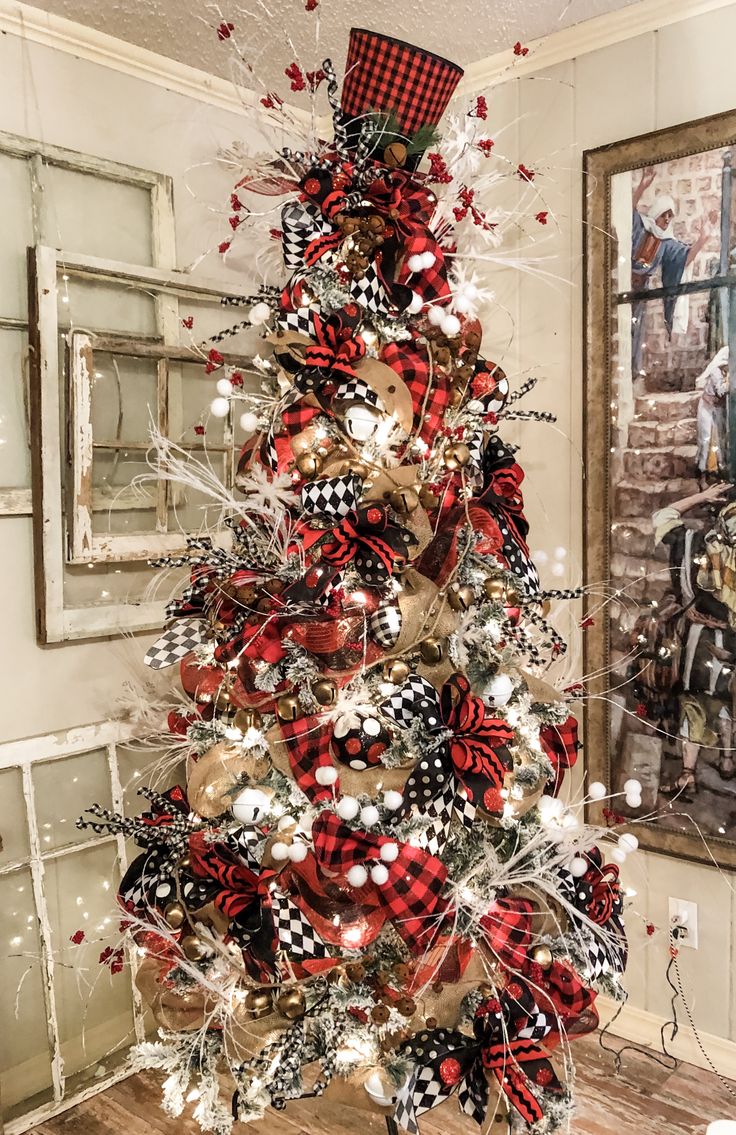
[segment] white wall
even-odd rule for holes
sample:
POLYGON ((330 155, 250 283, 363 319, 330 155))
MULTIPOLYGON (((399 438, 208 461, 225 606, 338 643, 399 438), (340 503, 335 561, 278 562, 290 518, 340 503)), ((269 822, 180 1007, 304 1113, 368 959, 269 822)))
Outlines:
MULTIPOLYGON (((736 82, 732 56, 736 33, 736 4, 587 54, 539 72, 510 79, 489 93, 489 126, 506 156, 547 173, 538 184, 560 228, 547 227, 537 251, 553 258, 542 265, 560 280, 548 282, 506 271, 494 276, 494 288, 510 314, 488 326, 483 346, 500 351, 513 324, 514 344, 503 352, 508 371, 536 369, 545 377, 529 404, 557 411, 559 433, 537 425, 524 425, 521 459, 528 473, 527 502, 533 529, 532 548, 567 550, 567 584, 580 582, 582 462, 582 284, 581 157, 584 149, 736 106, 736 82)), ((248 135, 248 119, 54 50, 7 35, 0 37, 0 67, 5 95, 0 102, 0 128, 106 157, 164 171, 175 178, 180 262, 185 263, 211 242, 217 220, 184 189, 188 169, 211 158, 218 144, 248 135)), ((34 643, 31 520, 1 518, 0 594, 4 596, 3 707, 0 732, 5 740, 107 717, 130 666, 141 657, 143 639, 125 644, 106 642, 41 649, 34 643)), ((664 981, 666 937, 646 939, 644 922, 666 926, 668 894, 696 900, 700 908, 700 950, 681 954, 681 967, 699 1027, 706 1033, 736 1040, 736 990, 732 979, 735 905, 730 876, 663 857, 643 854, 627 869, 628 883, 637 889, 640 918, 630 917, 631 956, 628 983, 633 1005, 666 1017, 670 1000, 664 981)), ((198 182, 214 201, 227 187, 217 174, 197 173, 198 182)))
MULTIPOLYGON (((531 547, 549 550, 558 544, 569 549, 568 585, 581 581, 582 407, 582 156, 583 150, 736 107, 736 79, 732 55, 736 34, 736 5, 731 5, 505 82, 488 96, 490 133, 507 121, 517 123, 499 144, 510 157, 549 174, 537 182, 559 223, 559 232, 546 238, 539 254, 555 256, 542 267, 573 283, 553 285, 526 276, 503 289, 518 331, 513 357, 526 369, 537 367, 547 376, 531 397, 534 405, 556 411, 564 438, 536 425, 523 426, 521 461, 528 474, 527 505, 532 528, 531 547)), ((668 1018, 671 992, 663 979, 668 958, 666 933, 647 938, 645 922, 667 928, 669 895, 696 901, 699 908, 700 950, 681 950, 680 967, 699 1030, 720 1038, 736 1039, 736 1001, 733 875, 659 855, 641 853, 627 862, 624 881, 638 892, 635 914, 628 921, 631 949, 627 983, 632 1006, 668 1018)), ((561 582, 547 577, 550 586, 561 582)))

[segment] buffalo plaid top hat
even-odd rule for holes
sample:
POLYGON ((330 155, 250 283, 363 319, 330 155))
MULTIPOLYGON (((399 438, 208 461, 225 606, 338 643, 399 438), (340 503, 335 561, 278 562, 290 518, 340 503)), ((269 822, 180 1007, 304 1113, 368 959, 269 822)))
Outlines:
POLYGON ((351 32, 341 99, 342 110, 350 141, 357 141, 364 116, 376 112, 396 119, 404 141, 408 141, 421 130, 438 124, 464 71, 459 66, 434 54, 397 39, 364 29, 352 28, 351 32))

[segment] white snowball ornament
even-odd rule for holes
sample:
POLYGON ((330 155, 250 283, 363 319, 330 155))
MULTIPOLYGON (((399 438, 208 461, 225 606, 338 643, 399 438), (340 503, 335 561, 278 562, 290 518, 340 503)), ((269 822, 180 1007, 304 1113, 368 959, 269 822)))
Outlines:
POLYGON ((249 316, 250 322, 255 326, 261 325, 269 319, 271 312, 269 305, 264 302, 259 302, 252 307, 249 316))
POLYGON ((220 396, 212 400, 210 407, 210 411, 213 417, 218 418, 225 418, 229 412, 230 404, 229 400, 225 397, 220 396))
POLYGON ((291 816, 285 815, 278 820, 277 826, 277 830, 282 831, 295 826, 297 821, 291 816))
POLYGON ((451 314, 447 314, 443 316, 440 326, 443 334, 449 338, 452 338, 459 334, 461 327, 461 323, 457 316, 451 314))
POLYGON ((625 800, 626 804, 631 810, 636 810, 642 807, 642 800, 641 793, 626 793, 625 800))
POLYGON ((249 435, 255 433, 258 427, 258 418, 253 412, 244 412, 240 417, 239 422, 240 426, 244 433, 249 435))
POLYGON ((375 826, 380 821, 380 815, 378 809, 375 805, 367 805, 360 810, 360 821, 363 826, 367 828, 375 826))
POLYGON ((389 790, 384 793, 383 800, 384 806, 390 811, 396 811, 403 805, 403 794, 395 790, 389 790))
POLYGON ((639 842, 637 837, 630 833, 623 833, 618 840, 618 847, 627 855, 635 852, 639 846, 639 842))
POLYGON ((626 852, 621 849, 622 848, 617 847, 612 850, 611 855, 611 859, 617 863, 621 865, 625 862, 626 858, 626 852))
POLYGON ((270 845, 270 853, 272 858, 276 861, 283 861, 289 858, 289 854, 290 850, 289 845, 281 841, 276 841, 270 845))
POLYGON ((594 801, 602 800, 607 794, 606 786, 601 781, 593 781, 588 788, 588 794, 590 799, 594 801))
POLYGON ((512 680, 507 674, 500 673, 493 676, 485 687, 485 696, 491 705, 498 707, 505 705, 509 700, 513 693, 514 687, 512 680))
POLYGON ((445 317, 445 313, 441 307, 434 306, 429 308, 427 316, 429 323, 433 326, 439 327, 442 323, 445 317))
POLYGON ((455 310, 461 314, 467 314, 471 308, 471 302, 467 296, 463 293, 461 293, 456 295, 453 302, 455 310))
POLYGON ((569 866, 570 871, 574 878, 579 878, 586 874, 588 867, 587 860, 580 856, 575 856, 572 860, 569 866))
POLYGON ((226 397, 232 394, 233 387, 229 379, 225 378, 222 378, 217 381, 216 388, 219 395, 226 397))
POLYGON ((637 779, 631 778, 624 783, 623 788, 624 793, 628 795, 641 795, 642 787, 640 781, 637 779))
POLYGON ((289 849, 289 858, 291 862, 299 863, 302 862, 306 859, 308 852, 308 848, 306 844, 302 842, 296 842, 291 845, 289 849))
POLYGON ((366 868, 361 865, 353 865, 348 871, 346 877, 350 885, 354 887, 360 887, 364 886, 368 878, 368 874, 366 868))
POLYGON ((395 843, 386 843, 381 846, 380 853, 380 857, 383 861, 388 863, 393 862, 398 858, 399 852, 399 846, 395 843))
POLYGON ((421 254, 422 268, 426 270, 432 268, 436 261, 436 256, 430 249, 421 254))
POLYGON ((372 882, 379 886, 385 885, 389 877, 388 869, 382 864, 377 864, 371 868, 370 874, 372 882))
POLYGON ((315 778, 318 784, 324 787, 334 785, 338 778, 338 772, 333 766, 322 766, 317 768, 315 774, 315 778))
POLYGON ((410 314, 418 314, 424 305, 424 301, 421 295, 416 292, 412 292, 412 298, 405 310, 410 314))
POLYGON ((422 271, 424 267, 424 263, 422 254, 414 254, 408 258, 408 267, 411 272, 418 273, 422 271))
POLYGON ((347 795, 341 798, 336 807, 336 812, 341 819, 348 821, 355 819, 360 809, 357 799, 351 796, 347 795))

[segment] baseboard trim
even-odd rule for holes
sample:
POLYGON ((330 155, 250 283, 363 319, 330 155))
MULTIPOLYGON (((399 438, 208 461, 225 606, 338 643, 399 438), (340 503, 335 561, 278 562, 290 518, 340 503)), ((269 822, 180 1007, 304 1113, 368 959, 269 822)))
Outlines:
MULTIPOLYGON (((660 1032, 667 1019, 627 1003, 611 1027, 610 1035, 656 1051, 661 1045, 660 1032)), ((719 1073, 727 1079, 736 1080, 736 1042, 725 1039, 699 1030, 699 1038, 706 1053, 719 1073)), ((667 1044, 668 1050, 678 1059, 710 1071, 710 1066, 699 1046, 694 1033, 685 1020, 680 1022, 680 1028, 675 1040, 667 1044)), ((607 1024, 615 1014, 618 1007, 617 1002, 605 997, 599 997, 596 1001, 603 1025, 607 1024)))

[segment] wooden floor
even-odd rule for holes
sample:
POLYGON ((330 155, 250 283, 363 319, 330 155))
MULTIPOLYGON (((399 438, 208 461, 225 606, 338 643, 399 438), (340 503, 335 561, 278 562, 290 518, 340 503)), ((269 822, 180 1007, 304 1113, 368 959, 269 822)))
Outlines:
MULTIPOLYGON (((708 1122, 736 1116, 736 1083, 733 1097, 710 1073, 683 1063, 675 1072, 662 1067, 641 1053, 629 1051, 624 1055, 621 1076, 615 1077, 612 1057, 601 1049, 595 1036, 575 1042, 577 1109, 570 1135, 704 1135, 708 1122)), ((157 1078, 151 1073, 129 1078, 88 1101, 33 1129, 36 1135, 200 1135, 200 1128, 190 1119, 168 1119, 159 1107, 160 1092, 157 1078)), ((285 1112, 272 1114, 247 1128, 249 1135, 297 1135, 308 1132, 323 1135, 386 1135, 384 1119, 346 1107, 337 1116, 321 1117, 316 1112, 315 1101, 290 1104, 285 1112)), ((420 1123, 422 1135, 470 1135, 478 1129, 451 1104, 424 1116, 420 1123)), ((617 1038, 606 1037, 606 1045, 623 1045, 617 1038)))

